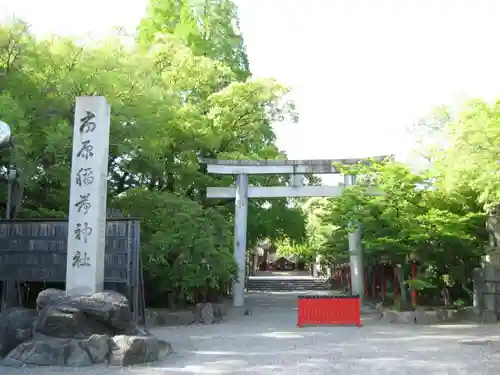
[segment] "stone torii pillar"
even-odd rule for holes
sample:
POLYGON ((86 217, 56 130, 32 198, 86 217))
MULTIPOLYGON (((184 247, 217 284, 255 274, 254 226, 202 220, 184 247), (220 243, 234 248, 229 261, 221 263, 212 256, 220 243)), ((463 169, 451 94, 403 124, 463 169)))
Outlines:
MULTIPOLYGON (((351 293, 359 295, 362 302, 364 300, 365 290, 363 254, 361 235, 361 229, 358 223, 349 223, 350 228, 351 226, 348 236, 349 255, 350 259, 351 281, 351 293)), ((344 178, 344 186, 351 186, 355 184, 356 176, 346 175, 344 178)))
POLYGON ((244 295, 246 275, 247 226, 248 208, 248 174, 238 174, 236 179, 235 198, 234 248, 234 256, 238 269, 237 279, 233 283, 233 305, 236 307, 240 307, 244 306, 244 295))

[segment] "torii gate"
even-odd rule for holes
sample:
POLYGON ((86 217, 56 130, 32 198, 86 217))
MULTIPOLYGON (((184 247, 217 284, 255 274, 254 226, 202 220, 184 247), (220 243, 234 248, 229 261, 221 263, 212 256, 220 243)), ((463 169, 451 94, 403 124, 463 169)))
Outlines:
MULTIPOLYGON (((248 198, 319 197, 336 197, 341 195, 344 187, 355 184, 355 176, 344 175, 344 186, 303 186, 303 178, 305 174, 336 174, 341 173, 335 165, 353 165, 370 160, 383 161, 394 156, 388 155, 370 158, 358 159, 319 160, 271 160, 259 161, 199 159, 199 163, 207 165, 207 173, 214 174, 236 175, 236 187, 207 187, 207 198, 235 198, 234 256, 238 267, 238 280, 234 282, 232 290, 234 307, 243 307, 246 271, 247 230, 248 198), (271 174, 275 175, 284 174, 291 175, 290 186, 283 186, 265 187, 248 185, 248 175, 258 175, 271 174)), ((349 243, 350 263, 352 282, 352 292, 359 295, 362 300, 364 296, 364 279, 361 235, 361 231, 359 227, 349 234, 349 243)), ((379 194, 376 190, 371 194, 379 194)))

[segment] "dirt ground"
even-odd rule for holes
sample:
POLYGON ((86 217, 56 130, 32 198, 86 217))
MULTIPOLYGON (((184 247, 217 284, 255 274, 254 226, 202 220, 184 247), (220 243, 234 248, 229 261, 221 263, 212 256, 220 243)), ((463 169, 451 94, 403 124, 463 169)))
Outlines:
POLYGON ((252 307, 252 316, 247 316, 234 312, 221 323, 208 326, 160 327, 152 330, 157 336, 170 342, 176 352, 161 362, 150 365, 119 369, 102 367, 74 369, 48 368, 42 369, 20 369, 0 368, 0 375, 30 375, 41 372, 56 375, 79 373, 85 375, 144 374, 236 374, 314 374, 379 375, 383 374, 414 375, 448 374, 452 375, 495 374, 500 373, 500 326, 494 325, 393 325, 380 323, 376 314, 363 314, 364 327, 296 327, 296 294, 291 293, 253 293, 248 296, 247 301, 252 307))

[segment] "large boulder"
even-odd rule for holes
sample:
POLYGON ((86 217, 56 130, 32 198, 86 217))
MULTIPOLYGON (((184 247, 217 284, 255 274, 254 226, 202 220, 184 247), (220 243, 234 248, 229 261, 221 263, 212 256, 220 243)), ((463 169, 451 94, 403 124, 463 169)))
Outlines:
POLYGON ((30 341, 23 343, 9 353, 6 359, 18 361, 24 364, 30 365, 51 366, 87 366, 92 365, 92 361, 88 352, 85 348, 82 341, 76 340, 51 338, 41 341, 30 341))
POLYGON ((104 335, 94 335, 87 339, 81 340, 76 339, 40 338, 23 343, 10 352, 5 359, 7 362, 20 363, 27 365, 54 366, 88 366, 94 364, 99 364, 106 363, 109 357, 110 343, 109 337, 104 335))
POLYGON ((198 324, 209 325, 213 323, 214 323, 215 313, 213 305, 210 303, 198 303, 195 308, 195 313, 194 311, 195 318, 195 322, 198 324))
POLYGON ((13 349, 21 343, 30 339, 32 335, 32 328, 37 315, 36 310, 15 307, 3 310, 0 314, 0 359, 6 355, 13 349))
POLYGON ((109 364, 113 366, 126 366, 156 361, 172 351, 169 344, 152 336, 132 336, 120 335, 112 338, 111 343, 111 350, 109 360, 109 364))
POLYGON ((49 307, 54 308, 50 313, 52 322, 57 321, 57 315, 56 311, 60 311, 59 317, 62 324, 75 324, 70 322, 71 319, 83 319, 83 316, 87 317, 87 321, 91 321, 96 322, 97 331, 91 331, 87 333, 96 333, 125 334, 129 333, 135 329, 132 319, 129 303, 126 297, 114 291, 106 291, 92 295, 66 296, 64 291, 56 289, 48 289, 41 292, 37 298, 37 310, 41 312, 49 307), (72 313, 74 318, 69 318, 72 313))
POLYGON ((143 328, 133 322, 127 298, 118 293, 108 291, 91 295, 75 296, 66 296, 64 291, 56 289, 47 289, 40 293, 37 299, 37 310, 31 310, 19 308, 5 310, 0 315, 0 366, 21 367, 25 365, 58 366, 87 366, 95 364, 110 364, 116 366, 125 366, 155 361, 172 352, 169 344, 156 338, 143 328))
POLYGON ((108 364, 114 366, 126 366, 156 361, 168 354, 172 353, 171 345, 152 336, 134 336, 120 335, 111 338, 105 335, 94 335, 87 339, 65 339, 49 337, 39 335, 32 340, 23 343, 10 352, 4 360, 6 365, 13 364, 17 367, 24 365, 55 366, 72 366, 76 367, 89 366, 95 364, 108 364))
POLYGON ((96 364, 107 363, 109 357, 111 345, 111 340, 109 336, 103 335, 93 335, 82 343, 87 351, 92 362, 92 363, 96 364))
POLYGON ((113 335, 113 329, 102 322, 94 319, 93 317, 87 315, 82 311, 74 307, 69 307, 62 305, 60 306, 48 306, 40 311, 34 325, 34 331, 48 336, 60 338, 87 338, 95 334, 113 335))
POLYGON ((42 311, 45 307, 57 304, 60 301, 66 297, 66 294, 64 290, 57 289, 53 288, 49 288, 41 291, 38 295, 36 301, 36 305, 37 311, 42 311))

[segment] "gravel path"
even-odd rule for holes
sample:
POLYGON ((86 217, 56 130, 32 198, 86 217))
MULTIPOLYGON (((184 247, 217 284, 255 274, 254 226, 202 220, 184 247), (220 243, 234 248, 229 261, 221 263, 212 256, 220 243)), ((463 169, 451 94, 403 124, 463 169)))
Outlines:
POLYGON ((500 332, 500 325, 474 326, 470 325, 414 326, 380 324, 373 316, 365 315, 363 328, 349 327, 318 327, 296 328, 295 296, 289 294, 253 294, 249 299, 253 306, 253 316, 232 316, 225 322, 219 325, 159 328, 153 330, 156 335, 171 342, 176 352, 161 363, 148 367, 138 367, 123 369, 100 368, 62 369, 49 368, 43 369, 16 369, 0 368, 0 375, 32 375, 36 373, 59 375, 73 373, 88 375, 142 374, 146 375, 179 374, 320 374, 370 375, 391 374, 405 375, 420 374, 480 375, 496 374, 500 373, 500 332))

